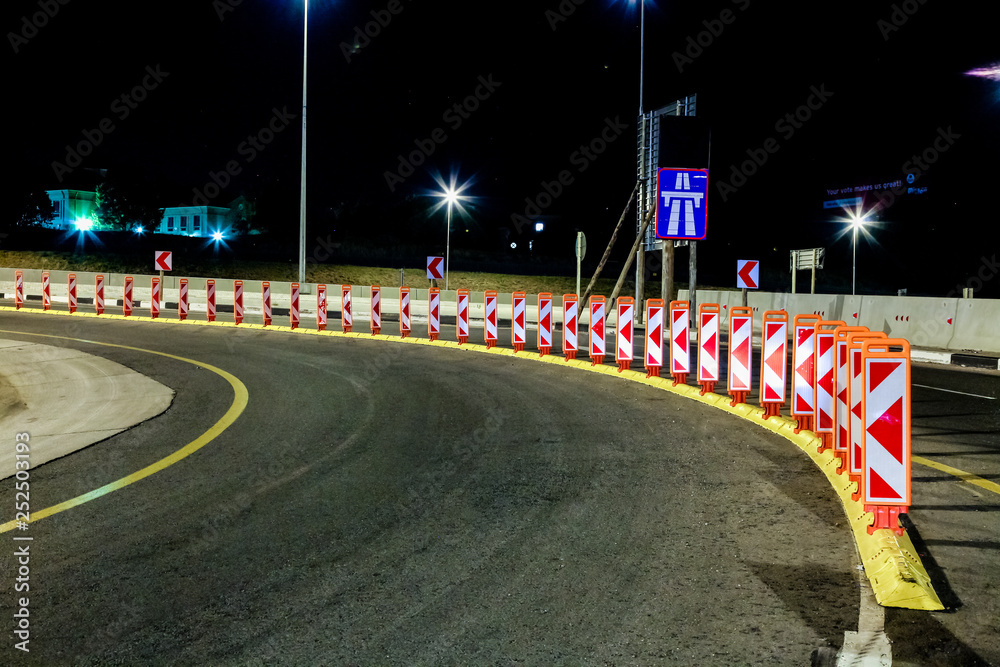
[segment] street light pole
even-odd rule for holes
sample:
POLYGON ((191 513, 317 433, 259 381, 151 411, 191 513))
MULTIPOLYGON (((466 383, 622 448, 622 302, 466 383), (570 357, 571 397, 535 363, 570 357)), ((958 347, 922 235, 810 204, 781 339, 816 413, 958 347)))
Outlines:
POLYGON ((449 195, 447 206, 447 222, 446 245, 446 250, 445 275, 446 285, 445 290, 448 291, 449 287, 449 274, 450 252, 450 232, 452 220, 452 209, 453 197, 449 195))
POLYGON ((305 249, 306 227, 306 112, 307 100, 306 96, 307 86, 307 45, 308 23, 308 0, 304 1, 304 25, 303 58, 302 112, 302 136, 301 159, 301 180, 300 207, 298 281, 305 284, 305 249))
POLYGON ((858 221, 855 221, 853 225, 853 250, 852 273, 852 296, 856 295, 856 267, 857 243, 858 221))

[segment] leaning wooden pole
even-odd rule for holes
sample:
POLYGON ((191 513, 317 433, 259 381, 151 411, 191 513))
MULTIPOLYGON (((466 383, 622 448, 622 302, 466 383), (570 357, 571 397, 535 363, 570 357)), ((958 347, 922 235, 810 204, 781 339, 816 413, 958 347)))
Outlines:
POLYGON ((585 304, 611 253, 613 247, 616 241, 620 230, 626 218, 637 193, 640 183, 641 182, 637 181, 629 200, 619 220, 606 249, 583 295, 580 296, 580 303, 585 304))
MULTIPOLYGON (((640 245, 644 237, 646 229, 657 211, 654 206, 647 214, 641 226, 634 243, 626 260, 608 303, 613 303, 617 297, 624 282, 627 274, 637 254, 640 245)), ((643 295, 639 295, 641 299, 643 295)))

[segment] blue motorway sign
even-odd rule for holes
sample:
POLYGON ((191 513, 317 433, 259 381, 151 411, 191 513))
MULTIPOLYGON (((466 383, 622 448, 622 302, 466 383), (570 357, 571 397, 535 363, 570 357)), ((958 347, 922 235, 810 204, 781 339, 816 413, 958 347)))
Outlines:
POLYGON ((657 175, 656 237, 663 239, 696 240, 705 239, 707 234, 707 219, 708 171, 701 169, 660 168, 657 175))

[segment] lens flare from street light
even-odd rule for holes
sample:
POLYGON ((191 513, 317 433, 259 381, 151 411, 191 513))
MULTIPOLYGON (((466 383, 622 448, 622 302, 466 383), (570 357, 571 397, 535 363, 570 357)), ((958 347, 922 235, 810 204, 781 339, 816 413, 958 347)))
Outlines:
POLYGON ((446 206, 452 206, 461 215, 469 214, 463 202, 472 203, 475 198, 465 194, 475 180, 471 178, 459 184, 457 175, 453 173, 449 176, 447 183, 439 173, 434 173, 432 176, 439 189, 429 193, 440 200, 431 208, 431 216, 446 206))
POLYGON ((985 67, 975 68, 966 72, 965 75, 997 81, 1000 81, 1000 63, 995 63, 985 67))

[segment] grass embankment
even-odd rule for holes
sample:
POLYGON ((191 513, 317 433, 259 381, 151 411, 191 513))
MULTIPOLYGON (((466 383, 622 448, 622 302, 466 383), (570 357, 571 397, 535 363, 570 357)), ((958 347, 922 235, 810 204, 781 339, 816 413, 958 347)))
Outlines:
MULTIPOLYGON (((0 266, 14 268, 149 275, 153 273, 151 256, 147 262, 116 255, 83 255, 46 251, 0 251, 0 266)), ((576 292, 576 276, 529 276, 461 271, 450 271, 449 285, 452 289, 463 288, 476 292, 495 290, 502 293, 521 291, 531 294, 547 292, 557 295, 576 292)), ((297 280, 297 265, 291 262, 234 261, 175 263, 172 275, 180 276, 225 278, 249 280, 292 281, 297 280)), ((376 284, 388 287, 400 287, 400 269, 345 265, 307 264, 307 283, 369 285, 376 284)), ((413 288, 429 287, 425 267, 408 267, 403 270, 403 285, 413 288)), ((594 294, 610 296, 618 275, 607 275, 597 281, 594 294)), ((660 285, 658 278, 647 285, 647 298, 658 297, 660 285)), ((626 295, 634 292, 634 282, 626 284, 622 291, 626 295)), ((591 276, 582 276, 580 290, 585 290, 591 276)), ((439 287, 445 287, 440 280, 439 287)))

